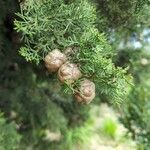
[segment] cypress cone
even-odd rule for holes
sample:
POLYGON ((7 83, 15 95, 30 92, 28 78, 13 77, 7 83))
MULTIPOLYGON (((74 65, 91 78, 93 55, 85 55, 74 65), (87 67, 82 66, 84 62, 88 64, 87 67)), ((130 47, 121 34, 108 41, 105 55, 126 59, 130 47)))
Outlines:
POLYGON ((84 79, 81 83, 79 90, 79 91, 75 93, 75 97, 77 102, 86 103, 88 104, 89 103, 95 98, 95 84, 91 81, 87 79, 84 79))
POLYGON ((69 83, 73 83, 74 81, 79 79, 81 77, 81 73, 79 69, 76 64, 70 63, 68 62, 64 64, 59 68, 58 73, 58 77, 61 82, 65 82, 65 81, 69 83))
POLYGON ((54 49, 54 50, 48 53, 48 55, 46 55, 45 60, 44 58, 46 68, 47 68, 49 72, 56 72, 62 65, 67 59, 65 54, 61 53, 60 50, 56 49, 54 49))

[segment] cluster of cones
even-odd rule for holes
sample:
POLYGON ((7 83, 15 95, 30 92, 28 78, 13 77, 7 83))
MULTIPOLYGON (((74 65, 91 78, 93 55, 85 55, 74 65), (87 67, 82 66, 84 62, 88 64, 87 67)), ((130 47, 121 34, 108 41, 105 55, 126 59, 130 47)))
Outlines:
MULTIPOLYGON (((47 69, 50 73, 56 73, 57 71, 58 78, 62 83, 73 84, 73 82, 74 82, 80 78, 82 78, 82 74, 77 65, 78 64, 76 64, 69 62, 69 61, 66 54, 61 52, 60 50, 56 49, 54 49, 46 55, 44 59, 45 65, 47 69)), ((94 99, 95 95, 95 84, 91 81, 87 79, 83 78, 83 80, 81 80, 80 86, 77 90, 76 88, 74 95, 77 102, 84 103, 89 103, 94 99)))

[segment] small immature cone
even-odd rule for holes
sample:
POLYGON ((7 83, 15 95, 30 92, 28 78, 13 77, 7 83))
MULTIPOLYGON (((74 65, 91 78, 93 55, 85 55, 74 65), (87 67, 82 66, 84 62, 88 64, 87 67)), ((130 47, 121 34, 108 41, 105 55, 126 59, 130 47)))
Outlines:
POLYGON ((81 77, 81 73, 79 69, 76 64, 70 63, 69 62, 64 64, 59 68, 58 73, 58 77, 61 82, 63 82, 67 81, 68 83, 72 83, 76 80, 77 80, 81 77))
POLYGON ((68 47, 64 50, 64 54, 69 57, 75 54, 79 49, 78 47, 68 47))
POLYGON ((84 79, 81 83, 81 85, 78 92, 76 92, 75 97, 77 101, 77 102, 86 103, 88 104, 89 103, 95 98, 95 84, 91 81, 87 79, 84 79))
POLYGON ((45 60, 45 65, 49 72, 56 72, 60 67, 67 59, 65 54, 61 53, 58 49, 54 49, 53 51, 49 52, 47 56, 45 57, 44 62, 45 60))
POLYGON ((64 53, 67 55, 69 55, 73 53, 73 49, 70 47, 69 47, 65 49, 64 53))

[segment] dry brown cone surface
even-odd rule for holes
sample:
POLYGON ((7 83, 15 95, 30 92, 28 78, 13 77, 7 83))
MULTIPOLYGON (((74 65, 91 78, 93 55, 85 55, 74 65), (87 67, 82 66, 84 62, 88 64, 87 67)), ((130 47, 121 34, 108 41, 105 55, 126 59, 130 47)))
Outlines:
POLYGON ((59 68, 58 73, 58 77, 61 82, 66 82, 71 84, 72 83, 76 80, 77 80, 82 76, 80 71, 76 64, 70 63, 68 62, 64 64, 59 68))
POLYGON ((61 53, 60 50, 56 49, 54 49, 54 50, 48 53, 44 59, 46 68, 47 68, 49 72, 54 72, 58 71, 58 70, 67 59, 65 54, 61 53))
POLYGON ((91 81, 87 79, 84 79, 81 83, 79 90, 79 91, 75 93, 75 97, 77 102, 83 103, 87 103, 87 104, 91 102, 95 97, 95 84, 91 81))

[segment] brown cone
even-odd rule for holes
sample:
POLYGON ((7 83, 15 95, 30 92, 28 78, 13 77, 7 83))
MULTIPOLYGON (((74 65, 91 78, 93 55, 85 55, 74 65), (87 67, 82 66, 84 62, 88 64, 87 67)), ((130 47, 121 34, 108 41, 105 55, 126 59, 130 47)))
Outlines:
POLYGON ((65 55, 66 54, 61 53, 58 49, 54 49, 54 50, 48 53, 48 55, 46 55, 45 60, 44 58, 46 68, 47 68, 49 72, 56 72, 67 59, 65 55))
POLYGON ((58 73, 58 77, 61 82, 65 82, 65 81, 69 83, 73 83, 74 81, 79 79, 81 77, 81 73, 76 64, 70 63, 68 62, 64 64, 59 68, 58 73))
POLYGON ((78 92, 76 92, 75 97, 78 103, 79 102, 86 103, 90 103, 95 97, 95 84, 89 80, 85 79, 81 82, 81 85, 78 92))

